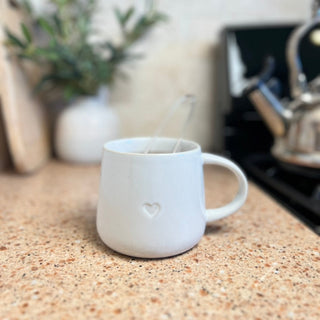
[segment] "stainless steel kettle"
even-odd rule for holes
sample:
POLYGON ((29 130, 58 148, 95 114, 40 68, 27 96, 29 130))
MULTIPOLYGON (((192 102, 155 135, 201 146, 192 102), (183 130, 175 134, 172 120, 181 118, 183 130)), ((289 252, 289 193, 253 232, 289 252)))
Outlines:
POLYGON ((299 47, 302 40, 305 36, 314 31, 317 26, 320 25, 320 0, 313 1, 313 17, 312 21, 305 24, 294 30, 289 39, 287 46, 287 60, 290 71, 290 87, 292 99, 290 102, 289 99, 279 100, 269 87, 268 82, 272 75, 274 67, 274 60, 270 57, 267 59, 265 68, 260 75, 252 79, 246 91, 249 98, 262 116, 275 138, 275 142, 272 148, 272 154, 277 158, 285 162, 302 166, 316 168, 320 168, 320 76, 316 77, 312 82, 308 83, 299 54, 299 47))

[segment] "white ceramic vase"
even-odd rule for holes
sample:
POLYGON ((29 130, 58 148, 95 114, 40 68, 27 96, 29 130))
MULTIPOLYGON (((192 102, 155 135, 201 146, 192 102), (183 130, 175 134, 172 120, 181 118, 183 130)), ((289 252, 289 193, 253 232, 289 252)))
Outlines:
POLYGON ((105 142, 115 139, 119 137, 119 119, 117 114, 108 104, 108 87, 101 87, 97 95, 79 98, 61 112, 57 119, 55 129, 55 137, 54 142, 56 155, 63 160, 76 163, 89 164, 100 163, 102 155, 103 146, 105 142))

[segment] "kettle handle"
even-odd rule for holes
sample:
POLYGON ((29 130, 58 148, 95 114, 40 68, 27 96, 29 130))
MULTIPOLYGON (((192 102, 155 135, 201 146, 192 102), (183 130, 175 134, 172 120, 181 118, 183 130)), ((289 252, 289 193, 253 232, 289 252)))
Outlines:
POLYGON ((313 0, 313 11, 314 17, 311 22, 304 24, 293 31, 288 41, 286 50, 287 60, 289 66, 290 72, 290 84, 291 96, 295 99, 301 97, 304 93, 308 93, 309 89, 308 85, 307 78, 303 70, 303 67, 300 56, 299 51, 300 44, 305 35, 311 30, 318 24, 320 24, 320 0, 313 0))

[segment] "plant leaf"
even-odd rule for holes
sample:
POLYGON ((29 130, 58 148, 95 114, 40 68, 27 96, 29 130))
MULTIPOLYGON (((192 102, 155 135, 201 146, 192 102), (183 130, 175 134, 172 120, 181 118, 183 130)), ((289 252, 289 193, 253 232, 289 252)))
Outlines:
POLYGON ((134 8, 132 7, 130 7, 127 11, 122 17, 122 26, 125 26, 126 24, 129 20, 133 14, 134 12, 134 8))
POLYGON ((22 0, 21 3, 26 11, 27 13, 31 15, 33 10, 32 11, 32 7, 29 1, 27 0, 22 0))
POLYGON ((53 80, 55 80, 55 76, 50 74, 46 74, 48 75, 44 75, 39 81, 35 87, 33 91, 34 91, 35 94, 41 92, 39 91, 43 90, 44 86, 49 82, 53 80))
POLYGON ((116 48, 112 43, 113 42, 107 41, 102 45, 102 48, 106 48, 109 49, 112 55, 112 56, 116 54, 117 49, 116 48))
POLYGON ((49 61, 58 61, 59 59, 59 55, 53 50, 48 49, 44 48, 36 48, 34 51, 34 55, 36 55, 41 58, 47 59, 49 61))
POLYGON ((62 24, 60 17, 56 14, 53 15, 53 20, 55 24, 57 30, 60 36, 61 35, 62 37, 63 33, 62 24))
POLYGON ((39 18, 38 21, 39 24, 43 30, 47 32, 50 36, 54 37, 55 32, 54 31, 53 27, 43 18, 39 18))
POLYGON ((61 73, 53 73, 45 74, 40 80, 37 84, 34 89, 34 92, 37 93, 42 90, 43 90, 44 86, 51 82, 55 84, 59 83, 59 80, 61 83, 61 80, 73 80, 72 82, 74 83, 79 80, 77 79, 76 79, 75 75, 71 73, 65 72, 66 73, 59 72, 61 73))
POLYGON ((153 14, 152 19, 155 22, 161 21, 165 22, 169 20, 169 19, 168 15, 165 14, 160 12, 156 12, 158 13, 153 14))
POLYGON ((21 23, 21 29, 28 44, 30 44, 32 42, 32 38, 31 34, 29 30, 24 23, 21 23))
POLYGON ((74 97, 77 93, 74 87, 70 85, 69 86, 65 86, 64 90, 63 91, 64 98, 69 101, 74 97))
POLYGON ((122 21, 123 19, 122 14, 119 8, 115 7, 117 8, 114 8, 114 12, 116 16, 118 21, 120 24, 121 25, 122 25, 122 21))
POLYGON ((134 7, 127 8, 129 9, 123 13, 121 12, 119 8, 116 7, 114 10, 116 16, 118 21, 122 28, 124 28, 127 23, 132 16, 135 10, 134 7))
POLYGON ((21 48, 24 49, 26 48, 26 44, 20 39, 12 33, 7 29, 5 31, 9 42, 10 44, 21 48))
POLYGON ((33 58, 26 54, 21 53, 17 55, 19 57, 17 58, 28 60, 33 61, 33 58))

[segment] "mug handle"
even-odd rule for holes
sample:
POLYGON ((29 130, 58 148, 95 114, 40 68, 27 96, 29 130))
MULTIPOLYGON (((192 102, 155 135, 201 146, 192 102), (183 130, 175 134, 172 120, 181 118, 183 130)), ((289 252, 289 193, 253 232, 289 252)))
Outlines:
POLYGON ((221 166, 226 168, 230 170, 237 178, 239 187, 237 194, 233 200, 228 204, 222 207, 214 209, 206 209, 206 219, 207 223, 215 221, 228 216, 234 213, 243 205, 246 200, 248 191, 248 185, 247 180, 244 174, 240 168, 235 164, 231 161, 223 157, 211 154, 206 153, 202 153, 203 164, 208 164, 221 166))

